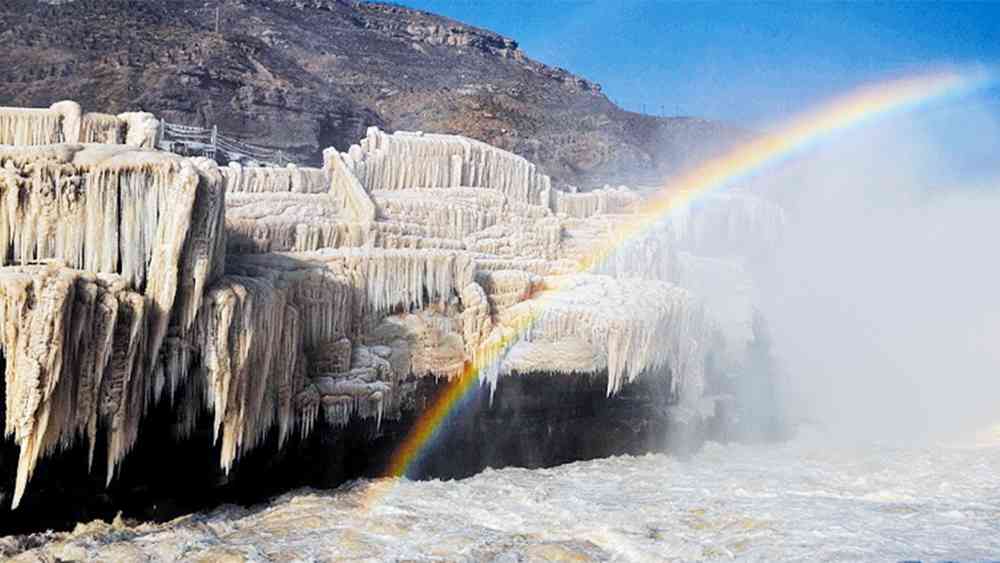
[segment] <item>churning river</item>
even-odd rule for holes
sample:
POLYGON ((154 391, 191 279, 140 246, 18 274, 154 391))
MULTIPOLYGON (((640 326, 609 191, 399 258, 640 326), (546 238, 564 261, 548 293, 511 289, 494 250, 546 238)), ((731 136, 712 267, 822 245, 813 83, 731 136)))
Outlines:
POLYGON ((769 445, 709 445, 688 460, 661 455, 607 458, 544 469, 492 469, 465 480, 415 482, 404 480, 357 481, 334 491, 296 491, 255 509, 227 507, 161 525, 115 526, 91 523, 66 536, 52 536, 31 555, 111 559, 300 561, 318 560, 497 561, 578 560, 656 561, 726 559, 769 561, 1000 560, 1000 430, 999 426, 958 442, 926 444, 833 445, 821 431, 805 429, 791 442, 769 445))

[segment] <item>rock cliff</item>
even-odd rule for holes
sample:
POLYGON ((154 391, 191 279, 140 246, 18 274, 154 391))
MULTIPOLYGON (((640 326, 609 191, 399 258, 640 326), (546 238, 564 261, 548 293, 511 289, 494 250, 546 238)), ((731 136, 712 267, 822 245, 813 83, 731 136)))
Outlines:
MULTIPOLYGON (((388 130, 416 130, 461 134, 527 157, 557 182, 589 188, 608 183, 655 183, 676 169, 744 135, 732 127, 700 119, 655 117, 624 111, 609 101, 597 84, 530 59, 512 39, 439 16, 391 5, 337 0, 78 0, 50 4, 33 0, 7 0, 0 8, 0 106, 46 107, 64 97, 114 113, 142 109, 179 124, 220 128, 231 135, 296 155, 302 164, 320 165, 322 149, 332 146, 344 151, 372 125, 388 130)), ((87 123, 84 141, 102 141, 116 131, 95 115, 87 123)))

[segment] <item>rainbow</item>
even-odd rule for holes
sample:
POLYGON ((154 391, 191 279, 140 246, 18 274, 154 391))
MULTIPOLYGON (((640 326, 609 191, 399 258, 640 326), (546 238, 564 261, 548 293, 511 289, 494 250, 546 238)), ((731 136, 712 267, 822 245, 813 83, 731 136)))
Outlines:
MULTIPOLYGON (((944 70, 891 80, 863 87, 794 118, 771 133, 757 138, 721 156, 711 160, 669 181, 644 201, 635 220, 623 224, 602 244, 580 262, 578 272, 589 271, 601 263, 616 249, 629 240, 643 233, 674 210, 698 197, 756 173, 838 133, 888 115, 912 111, 923 106, 962 96, 993 83, 991 72, 944 70)), ((403 477, 434 439, 444 424, 479 386, 482 366, 498 359, 532 323, 531 317, 518 320, 514 330, 481 352, 489 361, 473 361, 467 364, 461 376, 453 379, 420 418, 391 458, 387 471, 389 477, 403 477)), ((535 298, 544 302, 546 291, 535 298)), ((532 307, 533 312, 542 307, 532 307)))

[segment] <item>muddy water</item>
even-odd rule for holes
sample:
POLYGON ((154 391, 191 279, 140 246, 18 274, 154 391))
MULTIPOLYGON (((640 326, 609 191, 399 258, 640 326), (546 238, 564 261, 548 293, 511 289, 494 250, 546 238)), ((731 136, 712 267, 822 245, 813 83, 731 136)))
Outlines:
POLYGON ((712 559, 833 561, 925 559, 1000 560, 1000 427, 955 442, 927 444, 834 445, 821 432, 805 430, 789 443, 759 446, 710 444, 687 461, 661 455, 615 457, 536 470, 516 469, 489 470, 464 480, 414 482, 403 480, 356 481, 335 491, 298 491, 252 509, 229 507, 185 517, 164 525, 88 524, 72 534, 7 538, 0 543, 9 554, 35 545, 18 558, 58 557, 67 559, 288 561, 299 560, 375 560, 462 561, 585 560, 656 561, 712 559))

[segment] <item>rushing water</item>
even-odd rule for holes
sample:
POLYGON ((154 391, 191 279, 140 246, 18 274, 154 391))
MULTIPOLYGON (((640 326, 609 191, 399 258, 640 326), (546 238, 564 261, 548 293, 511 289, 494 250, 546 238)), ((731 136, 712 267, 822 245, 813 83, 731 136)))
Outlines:
POLYGON ((127 560, 147 555, 157 559, 344 560, 606 560, 643 561, 719 559, 774 560, 1000 560, 1000 427, 961 444, 832 446, 821 432, 805 432, 785 445, 708 445, 691 459, 682 460, 662 455, 608 458, 537 470, 515 469, 490 470, 460 481, 360 481, 330 492, 298 491, 257 509, 224 508, 162 525, 123 526, 89 525, 66 537, 49 537, 40 549, 57 556, 127 560))

